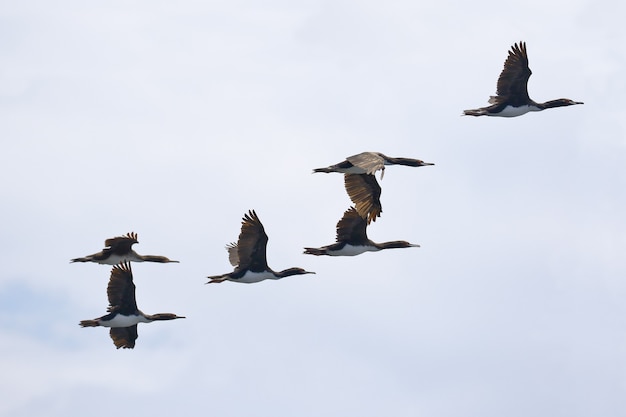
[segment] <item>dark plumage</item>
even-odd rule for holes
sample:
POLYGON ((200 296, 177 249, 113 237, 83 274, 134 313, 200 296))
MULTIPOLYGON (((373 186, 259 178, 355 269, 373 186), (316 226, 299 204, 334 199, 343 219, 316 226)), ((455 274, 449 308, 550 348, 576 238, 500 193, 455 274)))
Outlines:
POLYGON ((465 110, 464 115, 480 116, 485 115, 490 116, 513 117, 521 115, 531 111, 540 111, 549 108, 574 105, 583 103, 563 98, 555 100, 551 100, 544 103, 538 103, 529 98, 527 87, 529 78, 532 73, 529 66, 525 42, 521 42, 513 45, 504 64, 504 67, 499 77, 497 84, 497 95, 490 97, 489 102, 491 106, 475 109, 465 110))
POLYGON ((150 255, 138 255, 131 247, 138 242, 136 233, 132 232, 124 236, 119 236, 105 240, 105 248, 101 251, 94 254, 79 258, 72 259, 70 262, 91 262, 110 265, 116 265, 123 262, 130 262, 128 261, 140 262, 178 263, 178 261, 168 259, 167 257, 150 255))
POLYGON ((355 204, 356 210, 361 217, 367 220, 367 225, 382 214, 382 206, 380 201, 380 197, 382 190, 373 174, 344 174, 344 182, 346 191, 352 202, 355 204))
POLYGON ((134 348, 137 337, 137 323, 149 323, 153 321, 186 318, 170 313, 159 313, 152 315, 147 315, 140 311, 137 307, 135 295, 135 288, 130 262, 125 262, 113 267, 107 289, 107 294, 109 302, 108 314, 92 320, 84 320, 79 323, 81 327, 95 327, 99 326, 110 327, 110 336, 117 348, 134 348))
POLYGON ((369 251, 379 251, 384 249, 397 248, 419 247, 419 245, 414 244, 404 241, 395 241, 380 243, 373 242, 367 236, 367 222, 357 211, 354 207, 350 207, 336 225, 336 243, 318 248, 305 248, 304 253, 319 256, 319 255, 340 256, 354 256, 369 251))
POLYGON ((268 238, 263 226, 254 210, 251 210, 243 216, 241 231, 237 243, 232 243, 226 246, 229 256, 230 263, 235 267, 234 271, 229 273, 208 277, 210 283, 220 283, 226 280, 244 283, 255 283, 267 279, 280 279, 289 276, 307 274, 314 274, 314 272, 310 272, 298 267, 288 269, 278 272, 273 271, 267 264, 266 255, 266 249, 268 238))

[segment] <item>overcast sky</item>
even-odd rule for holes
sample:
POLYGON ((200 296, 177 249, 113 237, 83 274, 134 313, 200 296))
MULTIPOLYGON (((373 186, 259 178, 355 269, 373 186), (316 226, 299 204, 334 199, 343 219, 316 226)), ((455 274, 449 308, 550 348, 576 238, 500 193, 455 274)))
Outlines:
POLYGON ((500 2, 330 1, 4 1, 0 2, 0 212, 0 354, 0 416, 179 416, 434 417, 623 416, 626 405, 626 109, 624 4, 616 1, 532 1, 516 6, 500 2), (383 215, 367 229, 373 241, 406 240, 422 246, 339 258, 303 256, 302 247, 334 243, 336 223, 350 204, 340 174, 311 174, 312 169, 333 164, 364 150, 436 163, 425 168, 388 167, 381 182, 383 215), (79 328, 78 321, 104 315, 110 265, 70 264, 69 259, 101 251, 105 239, 132 231, 139 233, 138 253, 168 256, 181 264, 133 264, 139 308, 147 313, 174 312, 188 319, 140 325, 135 350, 116 350, 105 328, 79 328), (511 44, 526 40, 532 74, 528 92, 537 102, 566 97, 586 104, 508 118, 460 117, 464 109, 486 106, 511 44), (228 282, 206 286, 206 276, 232 271, 224 245, 237 239, 243 214, 254 208, 269 234, 268 263, 278 271, 296 265, 318 273, 249 285, 228 282))

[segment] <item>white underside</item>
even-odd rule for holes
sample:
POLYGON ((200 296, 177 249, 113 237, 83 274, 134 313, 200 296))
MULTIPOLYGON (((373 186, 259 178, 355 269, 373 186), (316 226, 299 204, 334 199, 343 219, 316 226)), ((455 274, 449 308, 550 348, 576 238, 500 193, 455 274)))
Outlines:
POLYGON ((380 250, 372 246, 359 246, 345 245, 341 250, 335 251, 329 251, 328 254, 330 256, 355 256, 367 252, 374 252, 380 250))
POLYGON ((266 272, 255 272, 247 271, 241 278, 237 279, 232 279, 233 282, 248 283, 254 283, 262 281, 268 279, 277 279, 272 273, 266 272))
POLYGON ((104 260, 95 261, 100 264, 113 265, 117 265, 124 262, 132 262, 130 261, 139 262, 143 262, 143 259, 137 257, 132 254, 122 256, 113 254, 104 260))
POLYGON ((118 314, 112 320, 108 321, 99 321, 100 325, 106 327, 127 327, 132 326, 141 322, 147 323, 148 321, 142 316, 135 315, 127 316, 122 315, 118 314))
POLYGON ((540 109, 534 106, 524 105, 519 107, 515 107, 508 105, 510 106, 506 106, 502 112, 494 114, 489 114, 490 116, 507 117, 514 117, 518 116, 534 111, 540 111, 540 109))

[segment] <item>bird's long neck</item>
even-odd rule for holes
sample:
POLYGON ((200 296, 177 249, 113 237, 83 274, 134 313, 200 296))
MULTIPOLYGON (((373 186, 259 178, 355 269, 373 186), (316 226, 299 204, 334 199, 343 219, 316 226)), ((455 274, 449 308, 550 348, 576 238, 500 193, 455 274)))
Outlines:
POLYGON ((305 274, 310 272, 303 271, 301 268, 293 267, 295 268, 289 268, 278 272, 272 271, 273 275, 277 278, 274 279, 279 279, 290 276, 295 275, 305 274))
POLYGON ((413 247, 419 247, 419 245, 415 244, 410 244, 409 242, 403 241, 389 241, 391 242, 387 242, 376 244, 375 246, 380 249, 402 248, 413 247))
POLYGON ((148 255, 137 255, 140 260, 136 261, 139 262, 148 262, 169 263, 179 263, 179 261, 171 260, 166 257, 162 256, 148 255))
POLYGON ((387 165, 397 164, 400 165, 415 167, 430 165, 434 165, 433 163, 429 163, 414 159, 410 158, 396 157, 398 158, 386 157, 384 164, 387 165))
POLYGON ((397 158, 385 156, 384 161, 384 165, 392 165, 396 164, 403 165, 407 165, 411 160, 406 158, 398 157, 397 158))
POLYGON ((553 100, 547 101, 543 103, 532 103, 541 109, 545 109, 559 107, 568 106, 572 104, 570 100, 566 99, 555 99, 557 100, 553 100))
POLYGON ((155 313, 157 314, 149 315, 142 315, 146 318, 147 322, 158 321, 172 320, 174 319, 185 318, 185 317, 175 315, 177 314, 167 313, 155 313))

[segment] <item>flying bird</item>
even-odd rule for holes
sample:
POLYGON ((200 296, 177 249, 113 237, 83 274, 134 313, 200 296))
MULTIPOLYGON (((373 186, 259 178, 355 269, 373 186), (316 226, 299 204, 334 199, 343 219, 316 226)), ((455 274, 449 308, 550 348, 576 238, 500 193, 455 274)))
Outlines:
POLYGON ((326 173, 337 172, 347 174, 374 174, 377 170, 382 170, 381 175, 381 179, 383 178, 386 165, 402 165, 416 167, 430 165, 434 165, 433 163, 429 163, 416 159, 398 157, 396 158, 387 156, 379 152, 364 152, 348 157, 345 161, 323 168, 317 168, 312 171, 326 173))
POLYGON ((138 242, 137 235, 134 231, 123 236, 119 236, 105 240, 105 248, 101 251, 94 254, 79 258, 72 259, 70 262, 93 262, 101 264, 114 265, 124 262, 132 261, 137 262, 177 263, 180 261, 171 260, 164 256, 144 255, 137 254, 131 247, 138 242))
POLYGON ((344 173, 344 182, 346 190, 351 200, 355 205, 356 210, 363 218, 367 220, 367 224, 379 217, 382 212, 382 207, 380 201, 381 189, 375 177, 375 173, 380 170, 382 179, 387 165, 402 165, 416 167, 434 165, 434 163, 425 162, 421 160, 401 157, 390 157, 379 152, 363 152, 352 156, 347 157, 345 161, 323 168, 317 168, 312 171, 317 172, 329 173, 333 172, 344 173))
POLYGON ((229 256, 230 263, 235 267, 234 271, 229 273, 208 277, 209 281, 206 283, 220 283, 226 280, 244 283, 254 283, 269 279, 275 280, 294 275, 311 274, 315 274, 315 272, 310 272, 298 267, 289 268, 279 272, 274 271, 267 265, 266 254, 266 249, 268 237, 261 222, 254 210, 250 210, 248 213, 244 214, 241 230, 237 243, 232 243, 226 246, 229 256))
POLYGON ((101 326, 110 328, 110 337, 117 348, 134 348, 135 342, 138 337, 137 328, 137 323, 149 323, 155 321, 171 320, 185 317, 170 313, 160 313, 152 315, 145 314, 136 307, 135 288, 130 262, 125 262, 113 267, 107 289, 109 303, 108 314, 92 320, 84 320, 79 323, 81 327, 96 327, 101 326))
POLYGON ((527 86, 529 78, 532 73, 530 69, 525 42, 521 42, 513 45, 504 64, 504 67, 498 79, 496 96, 491 96, 488 101, 492 106, 475 109, 465 110, 463 115, 480 116, 486 115, 491 116, 512 117, 519 116, 532 111, 541 111, 550 108, 568 106, 585 103, 563 98, 549 101, 542 103, 537 103, 530 98, 528 93, 527 86))
POLYGON ((354 207, 350 207, 336 225, 336 243, 318 248, 305 248, 304 253, 317 256, 321 255, 338 256, 353 256, 361 254, 365 252, 375 252, 385 249, 398 248, 419 247, 419 245, 410 243, 405 241, 393 241, 381 243, 377 243, 370 240, 367 236, 367 224, 366 220, 362 218, 354 207))
POLYGON ((344 183, 346 191, 351 200, 355 205, 356 210, 361 217, 367 220, 367 225, 382 214, 382 206, 380 201, 380 197, 382 190, 378 183, 374 174, 344 174, 344 183))

